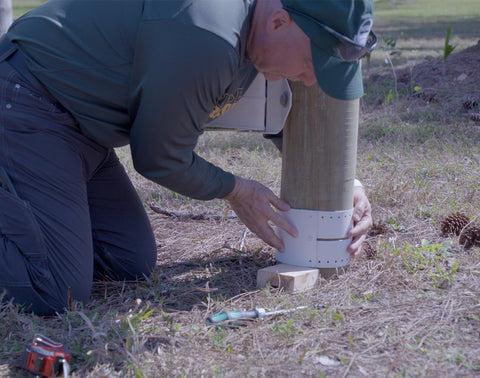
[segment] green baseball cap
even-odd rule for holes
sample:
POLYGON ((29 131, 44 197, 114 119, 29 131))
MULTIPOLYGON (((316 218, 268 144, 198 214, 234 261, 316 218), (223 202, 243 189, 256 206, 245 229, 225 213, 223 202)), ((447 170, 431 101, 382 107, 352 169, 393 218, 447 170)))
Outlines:
POLYGON ((284 9, 288 11, 290 15, 295 22, 311 40, 312 57, 317 81, 324 92, 335 98, 346 100, 356 99, 363 95, 363 85, 359 59, 373 50, 377 43, 377 38, 372 30, 374 5, 372 0, 281 0, 284 9))

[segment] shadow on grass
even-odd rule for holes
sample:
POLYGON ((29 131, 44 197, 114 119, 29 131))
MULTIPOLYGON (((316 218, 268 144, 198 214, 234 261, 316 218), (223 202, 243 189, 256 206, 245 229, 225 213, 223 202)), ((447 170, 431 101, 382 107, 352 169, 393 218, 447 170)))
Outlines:
MULTIPOLYGON (((91 300, 97 305, 101 302, 111 302, 112 298, 127 303, 138 298, 142 300, 161 304, 174 310, 188 311, 205 306, 207 296, 214 301, 223 301, 244 293, 256 290, 256 276, 259 269, 269 266, 274 265, 276 261, 273 254, 259 250, 252 252, 243 252, 228 248, 222 248, 208 254, 201 258, 175 262, 169 262, 158 264, 151 277, 142 282, 123 283, 117 282, 95 282, 91 300)), ((121 308, 120 302, 117 308, 121 308)))

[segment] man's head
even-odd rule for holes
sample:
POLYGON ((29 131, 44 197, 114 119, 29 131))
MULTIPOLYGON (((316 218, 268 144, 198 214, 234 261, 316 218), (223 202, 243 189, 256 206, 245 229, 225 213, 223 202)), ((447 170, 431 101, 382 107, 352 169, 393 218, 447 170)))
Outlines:
POLYGON ((371 32, 373 12, 373 0, 264 0, 257 3, 258 11, 254 17, 255 42, 251 45, 256 47, 248 51, 258 71, 263 72, 267 80, 276 80, 286 77, 290 79, 303 81, 307 85, 312 85, 316 80, 324 91, 331 96, 340 99, 354 99, 362 96, 363 89, 360 66, 358 59, 375 47, 376 37, 371 32), (255 24, 255 17, 262 25, 255 24))

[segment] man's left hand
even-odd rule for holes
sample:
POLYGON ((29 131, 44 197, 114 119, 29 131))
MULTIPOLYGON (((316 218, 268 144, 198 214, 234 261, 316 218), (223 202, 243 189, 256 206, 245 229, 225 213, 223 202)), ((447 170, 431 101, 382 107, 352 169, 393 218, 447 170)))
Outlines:
POLYGON ((354 258, 360 251, 369 229, 373 225, 370 203, 366 195, 364 188, 360 186, 356 186, 354 189, 354 202, 353 223, 353 227, 347 235, 353 239, 347 250, 354 258))

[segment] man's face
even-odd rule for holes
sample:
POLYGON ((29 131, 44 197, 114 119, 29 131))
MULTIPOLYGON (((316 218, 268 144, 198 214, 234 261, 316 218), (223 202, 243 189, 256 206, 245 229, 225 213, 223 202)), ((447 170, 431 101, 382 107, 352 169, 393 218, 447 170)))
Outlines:
POLYGON ((277 56, 271 56, 263 61, 263 65, 259 69, 268 81, 276 81, 285 78, 294 81, 302 81, 306 86, 310 86, 316 83, 316 78, 313 66, 310 47, 308 47, 308 55, 296 48, 279 50, 277 56))
POLYGON ((306 34, 293 22, 272 30, 257 48, 250 57, 258 71, 264 74, 265 78, 270 81, 275 81, 286 78, 295 81, 302 81, 306 86, 310 86, 316 83, 316 78, 312 58, 310 40, 306 34))

